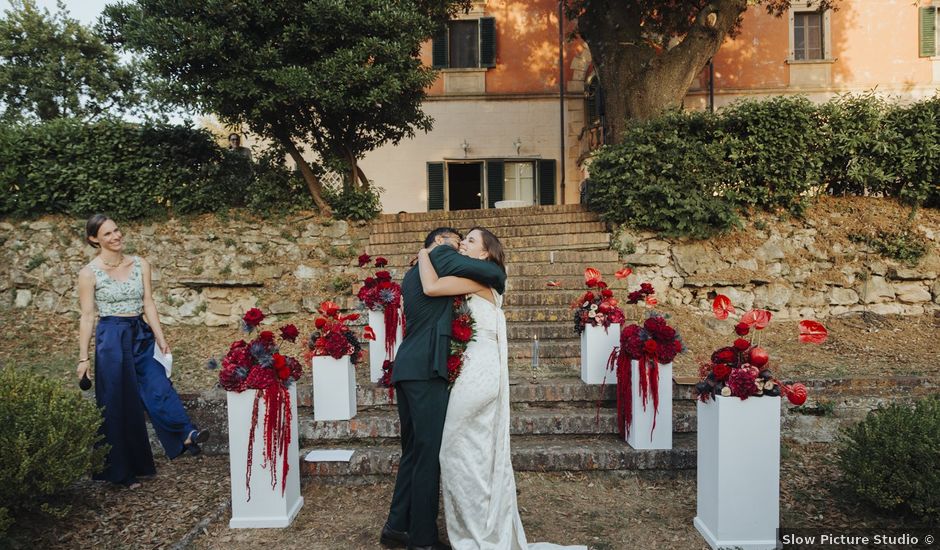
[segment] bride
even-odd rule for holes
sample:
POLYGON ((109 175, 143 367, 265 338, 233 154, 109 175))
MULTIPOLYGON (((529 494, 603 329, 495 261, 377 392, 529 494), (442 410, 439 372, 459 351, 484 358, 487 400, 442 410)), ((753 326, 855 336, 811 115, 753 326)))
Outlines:
MULTIPOLYGON (((426 250, 419 252, 419 272, 424 292, 429 296, 447 296, 470 295, 466 302, 474 321, 474 337, 466 349, 462 370, 451 391, 443 432, 440 455, 441 484, 449 542, 455 550, 533 550, 586 547, 561 547, 545 543, 528 544, 518 511, 515 483, 510 454, 509 416, 510 410, 506 322, 502 309, 502 295, 470 279, 451 277, 438 278, 426 250)), ((505 255, 502 245, 494 234, 482 227, 474 227, 460 244, 459 251, 469 257, 494 262, 505 271, 505 255)))

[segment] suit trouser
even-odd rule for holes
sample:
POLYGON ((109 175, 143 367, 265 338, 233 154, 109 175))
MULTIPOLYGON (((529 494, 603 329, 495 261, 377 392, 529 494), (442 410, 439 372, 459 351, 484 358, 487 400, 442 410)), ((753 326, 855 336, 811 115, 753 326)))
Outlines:
POLYGON ((395 530, 408 532, 410 544, 414 546, 430 545, 438 541, 437 519, 439 508, 440 472, 439 458, 442 434, 449 395, 445 379, 435 377, 430 380, 401 381, 396 384, 401 432, 402 453, 388 518, 388 526, 395 530))

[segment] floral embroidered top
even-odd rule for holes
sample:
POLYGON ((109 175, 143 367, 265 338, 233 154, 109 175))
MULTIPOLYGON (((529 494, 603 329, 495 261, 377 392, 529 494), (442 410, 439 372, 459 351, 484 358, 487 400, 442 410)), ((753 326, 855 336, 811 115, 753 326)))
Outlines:
POLYGON ((133 261, 133 266, 127 280, 121 281, 114 280, 104 271, 93 264, 89 264, 95 274, 95 300, 99 316, 138 314, 142 312, 144 291, 140 257, 134 256, 133 261))

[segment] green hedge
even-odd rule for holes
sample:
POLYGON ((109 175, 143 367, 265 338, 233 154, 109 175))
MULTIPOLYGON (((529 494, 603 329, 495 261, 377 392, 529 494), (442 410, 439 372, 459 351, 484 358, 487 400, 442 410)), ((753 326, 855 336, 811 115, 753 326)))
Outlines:
POLYGON ((89 473, 102 468, 107 446, 92 449, 93 443, 99 439, 98 430, 102 418, 94 403, 83 398, 77 389, 67 388, 56 382, 23 370, 6 367, 0 369, 0 548, 5 539, 6 531, 19 515, 38 512, 59 513, 65 511, 50 506, 50 497, 89 473))
POLYGON ((232 207, 246 207, 262 213, 312 207, 313 203, 302 180, 284 167, 282 157, 275 152, 264 154, 254 161, 220 147, 209 132, 182 126, 138 124, 109 120, 89 125, 73 119, 62 119, 42 124, 0 127, 0 215, 27 217, 50 213, 63 213, 82 217, 102 211, 120 219, 137 219, 179 214, 214 212, 232 207))
POLYGON ((744 101, 714 114, 699 112, 675 112, 628 127, 620 144, 601 148, 592 162, 587 202, 607 220, 670 235, 704 236, 737 227, 748 208, 785 211, 799 216, 816 193, 892 196, 912 206, 940 207, 940 96, 906 105, 891 104, 869 94, 860 96, 841 96, 819 106, 802 97, 781 97, 763 101, 744 101))
POLYGON ((860 423, 843 431, 838 452, 838 463, 842 472, 842 482, 859 498, 877 508, 891 512, 910 514, 933 525, 940 525, 940 396, 934 395, 918 401, 914 407, 896 404, 872 412, 860 423))

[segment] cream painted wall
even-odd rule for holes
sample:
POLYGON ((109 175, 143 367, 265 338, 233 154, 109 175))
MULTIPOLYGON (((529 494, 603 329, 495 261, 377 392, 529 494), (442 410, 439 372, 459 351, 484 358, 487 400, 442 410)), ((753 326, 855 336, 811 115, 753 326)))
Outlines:
MULTIPOLYGON (((557 99, 530 98, 486 100, 478 98, 433 100, 424 103, 424 110, 434 118, 434 126, 430 133, 418 135, 395 146, 386 146, 370 153, 360 162, 369 179, 385 190, 382 196, 383 213, 427 211, 427 187, 426 162, 441 162, 446 159, 464 159, 465 155, 461 145, 465 140, 470 145, 466 158, 511 158, 517 156, 515 144, 517 137, 521 142, 519 157, 559 160, 559 120, 557 99)), ((567 184, 566 202, 577 202, 580 179, 575 159, 566 159, 567 184)), ((570 150, 573 138, 569 137, 565 139, 570 150)), ((568 101, 580 105, 584 102, 568 101)))

